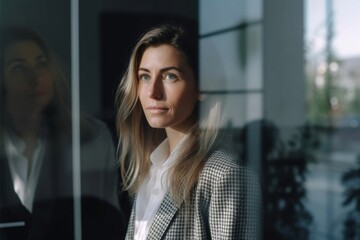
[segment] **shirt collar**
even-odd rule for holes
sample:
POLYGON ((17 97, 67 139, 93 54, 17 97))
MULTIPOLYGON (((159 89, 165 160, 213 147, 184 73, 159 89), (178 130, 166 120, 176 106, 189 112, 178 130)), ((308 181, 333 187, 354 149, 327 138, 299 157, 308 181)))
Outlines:
POLYGON ((10 141, 10 142, 7 143, 13 144, 15 148, 16 148, 19 153, 23 154, 23 153, 25 150, 26 146, 24 141, 19 138, 16 134, 11 131, 8 131, 7 134, 10 141))
POLYGON ((152 164, 157 165, 161 165, 168 166, 172 165, 175 161, 178 154, 180 150, 181 146, 187 137, 188 136, 184 136, 175 147, 171 153, 169 153, 170 151, 169 142, 167 137, 161 144, 160 142, 159 146, 151 153, 150 158, 152 164))

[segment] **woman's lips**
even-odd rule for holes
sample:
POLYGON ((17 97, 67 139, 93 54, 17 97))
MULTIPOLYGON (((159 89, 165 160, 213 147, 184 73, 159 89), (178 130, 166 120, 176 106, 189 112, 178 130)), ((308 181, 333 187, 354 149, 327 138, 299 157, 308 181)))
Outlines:
POLYGON ((147 107, 146 110, 151 113, 158 114, 166 112, 169 109, 165 107, 151 106, 149 107, 147 107))

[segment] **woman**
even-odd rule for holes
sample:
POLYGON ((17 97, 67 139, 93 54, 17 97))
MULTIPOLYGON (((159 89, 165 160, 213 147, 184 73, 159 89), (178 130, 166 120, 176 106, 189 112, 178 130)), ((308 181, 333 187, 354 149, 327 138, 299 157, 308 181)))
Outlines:
MULTIPOLYGON (((71 123, 68 90, 67 82, 53 54, 41 37, 31 30, 19 27, 2 27, 1 32, 0 59, 0 95, 1 112, 0 133, 0 239, 72 239, 74 235, 73 230, 73 171, 72 166, 71 123)), ((97 239, 104 236, 108 239, 117 234, 121 234, 122 215, 119 210, 115 187, 110 187, 117 178, 115 166, 115 153, 111 136, 105 124, 89 116, 81 116, 81 160, 82 200, 84 239, 97 239)))
POLYGON ((258 239, 257 210, 259 203, 258 187, 252 176, 243 166, 239 166, 216 142, 219 123, 219 105, 215 104, 207 116, 202 120, 198 118, 199 100, 203 101, 198 88, 197 65, 197 35, 186 32, 184 28, 170 25, 163 25, 146 32, 134 48, 127 71, 118 88, 116 101, 118 105, 117 126, 119 135, 120 159, 124 188, 135 194, 135 198, 126 238, 128 239, 258 239))

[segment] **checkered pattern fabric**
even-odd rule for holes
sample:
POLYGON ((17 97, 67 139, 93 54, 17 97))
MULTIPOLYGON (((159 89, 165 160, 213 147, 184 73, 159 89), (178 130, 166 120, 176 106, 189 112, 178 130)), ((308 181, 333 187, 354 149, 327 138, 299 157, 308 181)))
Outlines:
MULTIPOLYGON (((228 154, 223 151, 215 151, 207 161, 201 174, 198 183, 191 196, 191 204, 187 208, 183 205, 177 207, 169 194, 166 195, 157 212, 153 223, 150 228, 147 238, 155 240, 164 239, 232 239, 260 239, 260 190, 257 178, 252 172, 236 163, 228 154)), ((134 233, 134 223, 135 209, 133 206, 126 238, 126 240, 133 239, 134 233)))

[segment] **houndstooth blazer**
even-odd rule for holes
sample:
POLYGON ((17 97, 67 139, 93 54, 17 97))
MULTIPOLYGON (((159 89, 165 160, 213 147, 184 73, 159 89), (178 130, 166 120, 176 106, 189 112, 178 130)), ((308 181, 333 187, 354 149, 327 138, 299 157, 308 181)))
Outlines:
MULTIPOLYGON (((168 192, 165 196, 156 214, 153 223, 150 227, 147 239, 159 240, 160 239, 256 239, 260 239, 260 228, 259 224, 260 208, 260 193, 258 181, 254 174, 244 167, 236 163, 228 154, 223 151, 215 151, 207 161, 201 174, 197 185, 191 195, 191 205, 186 209, 182 203, 178 208, 168 192)), ((135 203, 133 205, 126 237, 127 240, 133 239, 134 234, 135 214, 135 203)))

